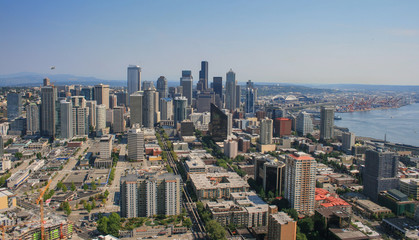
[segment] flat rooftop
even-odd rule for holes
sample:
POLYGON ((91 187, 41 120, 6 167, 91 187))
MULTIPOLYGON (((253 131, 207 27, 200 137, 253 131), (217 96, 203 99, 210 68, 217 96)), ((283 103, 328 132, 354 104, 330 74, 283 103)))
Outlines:
POLYGON ((233 172, 228 172, 224 173, 214 173, 198 174, 194 174, 190 175, 191 180, 195 186, 197 190, 206 189, 230 188, 245 187, 250 187, 248 183, 241 178, 237 173, 233 172))

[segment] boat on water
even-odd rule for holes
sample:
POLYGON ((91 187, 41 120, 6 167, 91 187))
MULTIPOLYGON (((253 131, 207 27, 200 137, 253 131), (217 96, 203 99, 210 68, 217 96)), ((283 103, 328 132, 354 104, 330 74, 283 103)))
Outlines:
POLYGON ((335 115, 334 118, 334 120, 342 120, 342 117, 338 115, 335 115))

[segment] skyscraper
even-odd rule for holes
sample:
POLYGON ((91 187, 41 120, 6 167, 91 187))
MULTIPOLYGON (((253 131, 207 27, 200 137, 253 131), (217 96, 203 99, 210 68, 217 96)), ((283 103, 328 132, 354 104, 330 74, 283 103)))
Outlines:
POLYGON ((2 158, 4 154, 4 142, 3 137, 4 136, 0 135, 0 158, 2 158))
POLYGON ((103 104, 105 105, 107 109, 110 107, 109 102, 109 85, 99 84, 100 85, 95 85, 94 90, 94 97, 97 102, 98 105, 103 104))
POLYGON ((343 132, 342 135, 342 149, 347 152, 351 152, 352 146, 356 145, 355 144, 355 134, 350 132, 343 132))
POLYGON ((138 176, 139 175, 129 174, 121 178, 120 183, 120 188, 121 198, 120 202, 121 210, 121 216, 129 218, 136 217, 150 217, 154 215, 166 215, 171 216, 180 214, 181 210, 182 202, 181 198, 182 182, 180 175, 176 175, 172 173, 159 174, 155 173, 153 174, 149 174, 138 176))
POLYGON ((297 115, 296 129, 297 133, 303 136, 307 135, 308 133, 312 133, 313 131, 313 122, 310 114, 307 113, 303 111, 299 113, 298 117, 297 115))
POLYGON ((80 95, 85 97, 86 100, 92 100, 96 99, 94 97, 94 88, 90 86, 85 86, 87 87, 82 87, 81 90, 80 95))
POLYGON ((9 122, 20 116, 22 112, 22 97, 20 93, 14 92, 9 92, 7 95, 7 117, 9 122))
POLYGON ((187 110, 186 112, 187 104, 187 98, 185 97, 176 97, 174 100, 173 104, 174 112, 174 123, 176 128, 177 123, 179 123, 186 119, 187 119, 187 110))
POLYGON ((56 109, 57 93, 57 89, 53 86, 46 86, 41 88, 41 135, 46 137, 50 137, 54 138, 55 136, 56 124, 56 109))
POLYGON ((206 61, 202 61, 201 64, 201 70, 199 72, 199 81, 201 84, 202 88, 197 90, 199 90, 204 91, 208 89, 208 62, 206 61))
POLYGON ((257 88, 254 88, 254 84, 249 80, 246 85, 246 89, 245 110, 246 113, 255 113, 255 104, 257 100, 257 88))
POLYGON ((226 75, 226 90, 225 103, 226 109, 230 110, 230 112, 233 112, 235 110, 236 106, 236 80, 235 73, 234 73, 231 68, 230 70, 226 75))
POLYGON ((384 152, 380 149, 378 150, 367 150, 365 153, 365 165, 364 172, 363 176, 364 194, 374 201, 378 201, 378 195, 380 192, 392 189, 398 189, 399 181, 397 177, 398 162, 398 158, 396 154, 392 152, 384 152))
POLYGON ((113 117, 114 121, 113 126, 113 132, 116 133, 123 133, 125 130, 125 121, 124 117, 125 109, 124 107, 115 107, 113 110, 113 117))
POLYGON ((320 139, 326 140, 334 137, 334 107, 327 106, 323 106, 321 107, 320 118, 320 139))
POLYGON ((97 105, 96 108, 96 133, 99 133, 100 136, 101 134, 106 127, 106 106, 102 104, 103 105, 97 105))
POLYGON ((236 99, 235 104, 236 102, 236 108, 240 108, 241 106, 241 87, 240 85, 236 85, 236 89, 235 93, 236 95, 236 99))
POLYGON ((155 104, 155 89, 153 88, 146 88, 148 89, 144 89, 142 115, 143 113, 143 118, 142 122, 144 127, 149 128, 150 128, 154 127, 155 107, 154 102, 155 104))
POLYGON ((135 65, 130 65, 127 70, 127 79, 128 95, 130 95, 135 92, 141 90, 141 69, 139 66, 135 65))
POLYGON ((135 124, 140 124, 138 125, 142 126, 143 120, 143 92, 137 91, 130 95, 130 121, 131 127, 135 124))
POLYGON ((88 135, 89 133, 89 110, 86 106, 86 101, 83 96, 72 96, 67 98, 67 101, 71 101, 72 105, 72 111, 73 117, 72 121, 73 127, 73 135, 76 136, 81 136, 88 135))
POLYGON ((173 100, 170 98, 162 98, 161 100, 160 98, 161 112, 161 120, 173 120, 173 100))
POLYGON ((223 88, 222 77, 213 77, 213 88, 216 95, 217 93, 222 100, 223 92, 222 94, 223 88))
POLYGON ((215 142, 219 142, 223 141, 227 139, 229 135, 229 128, 228 130, 229 122, 229 118, 226 113, 225 113, 213 104, 211 104, 211 114, 210 118, 211 118, 209 126, 209 131, 212 138, 215 142))
POLYGON ((159 94, 159 99, 163 98, 167 98, 168 96, 168 83, 167 79, 163 76, 160 76, 157 81, 157 90, 159 94))
POLYGON ((187 98, 187 102, 189 107, 192 103, 193 82, 193 78, 190 70, 183 70, 182 72, 182 76, 180 80, 180 86, 182 86, 183 90, 183 91, 182 95, 187 98))
POLYGON ((282 137, 287 135, 291 135, 292 124, 292 120, 288 118, 275 118, 274 121, 274 136, 277 137, 282 137))
POLYGON ((40 130, 40 114, 39 110, 38 105, 34 103, 30 103, 26 108, 27 126, 27 133, 28 135, 32 135, 39 134, 40 130))
POLYGON ((267 145, 272 144, 273 130, 273 120, 271 119, 266 118, 260 121, 260 144, 263 145, 267 145))
POLYGON ((61 120, 60 129, 60 137, 63 138, 68 139, 73 137, 73 112, 72 103, 71 101, 61 100, 60 103, 60 122, 61 120))
POLYGON ((96 105, 97 105, 95 100, 90 100, 86 101, 86 107, 87 107, 89 112, 88 117, 89 127, 91 126, 94 130, 96 127, 96 121, 97 123, 96 116, 97 118, 96 109, 96 105))
POLYGON ((299 213, 308 214, 312 214, 314 210, 315 204, 315 188, 316 164, 316 160, 309 155, 301 152, 297 152, 297 153, 286 155, 286 162, 285 187, 284 192, 285 198, 290 202, 290 207, 296 209, 299 213))
POLYGON ((133 128, 128 131, 128 159, 132 161, 144 161, 144 133, 141 129, 137 128, 133 128))

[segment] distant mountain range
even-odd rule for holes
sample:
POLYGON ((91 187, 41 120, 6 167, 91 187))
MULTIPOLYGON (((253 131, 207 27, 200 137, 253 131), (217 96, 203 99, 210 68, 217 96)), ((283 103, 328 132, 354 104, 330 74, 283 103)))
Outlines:
MULTIPOLYGON (((44 74, 25 72, 5 75, 0 75, 0 87, 28 87, 41 86, 44 78, 47 77, 56 85, 71 85, 75 84, 86 85, 93 85, 101 83, 109 85, 113 87, 119 87, 126 86, 126 80, 106 80, 93 77, 84 77, 67 74, 44 74)), ((369 91, 387 91, 410 92, 419 92, 419 86, 395 85, 380 85, 358 84, 295 84, 289 83, 255 82, 256 86, 267 85, 298 86, 302 86, 312 88, 342 90, 354 90, 358 91, 362 90, 369 91)), ((168 80, 169 87, 179 85, 179 81, 168 80)), ((239 82, 239 85, 245 85, 245 82, 239 82)))

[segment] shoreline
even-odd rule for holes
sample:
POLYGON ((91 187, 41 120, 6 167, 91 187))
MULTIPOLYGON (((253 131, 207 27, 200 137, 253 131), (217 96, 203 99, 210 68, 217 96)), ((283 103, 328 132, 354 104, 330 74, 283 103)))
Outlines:
POLYGON ((351 111, 338 111, 338 110, 334 113, 347 113, 360 112, 364 112, 378 110, 396 109, 406 106, 413 105, 411 104, 416 104, 416 102, 413 103, 407 104, 406 104, 398 106, 388 107, 381 107, 365 109, 359 109, 351 111))

